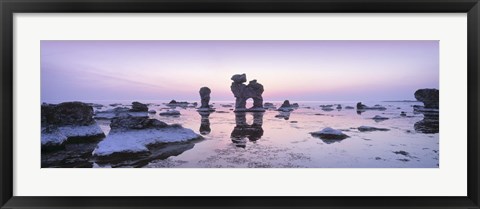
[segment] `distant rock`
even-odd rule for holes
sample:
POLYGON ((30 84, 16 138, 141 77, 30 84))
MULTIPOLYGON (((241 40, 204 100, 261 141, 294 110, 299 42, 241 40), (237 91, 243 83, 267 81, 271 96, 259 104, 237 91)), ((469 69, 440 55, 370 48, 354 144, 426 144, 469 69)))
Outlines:
POLYGON ((94 108, 101 109, 99 108, 105 107, 101 104, 91 103, 85 103, 88 105, 93 107, 94 108))
POLYGON ((233 105, 227 104, 223 104, 220 106, 225 107, 233 107, 233 105))
POLYGON ((176 110, 167 110, 167 111, 159 113, 159 115, 164 116, 178 116, 180 115, 180 111, 176 110))
POLYGON ((339 104, 340 105, 337 105, 336 109, 339 110, 343 109, 341 108, 343 107, 339 104))
POLYGON ((358 127, 358 130, 362 132, 380 131, 388 131, 391 129, 384 128, 380 128, 368 126, 362 126, 358 127))
POLYGON ((390 118, 378 115, 375 115, 372 119, 377 122, 387 120, 390 118))
POLYGON ((139 129, 158 128, 164 128, 168 126, 167 124, 163 122, 156 119, 150 119, 147 117, 134 117, 127 115, 126 116, 112 119, 111 124, 110 122, 111 132, 120 131, 122 131, 134 129, 139 129))
POLYGON ((358 108, 356 109, 360 111, 369 110, 380 110, 382 111, 388 109, 378 104, 375 105, 371 107, 363 104, 360 102, 358 102, 356 106, 358 108))
POLYGON ((297 103, 293 103, 291 106, 294 108, 298 108, 299 106, 299 104, 297 103))
POLYGON ((288 112, 292 111, 296 108, 294 107, 290 104, 289 100, 285 100, 281 106, 281 107, 277 109, 277 111, 288 112))
POLYGON ((273 103, 267 102, 265 103, 264 104, 264 108, 269 109, 275 109, 276 107, 273 103))
POLYGON ((136 117, 144 117, 148 115, 148 108, 146 104, 144 104, 137 102, 132 102, 132 108, 122 107, 116 107, 113 109, 111 109, 103 111, 96 111, 94 117, 96 119, 108 119, 108 120, 119 117, 121 114, 125 115, 125 114, 136 117))
POLYGON ((415 98, 419 101, 423 102, 425 108, 429 108, 438 109, 439 107, 439 90, 437 89, 418 89, 414 94, 415 98))
POLYGON ((42 130, 41 138, 42 146, 60 146, 65 142, 72 139, 90 141, 105 137, 105 135, 93 118, 93 107, 87 104, 80 102, 66 102, 55 105, 51 104, 45 104, 41 106, 41 132, 42 130))
POLYGON ((331 107, 327 106, 320 108, 324 111, 331 111, 335 110, 331 107))
POLYGON ((404 117, 408 115, 405 114, 407 113, 403 111, 400 113, 400 116, 404 117))
POLYGON ((349 137, 349 136, 343 133, 342 131, 331 128, 329 127, 327 127, 321 130, 322 131, 313 132, 309 133, 313 136, 318 137, 322 139, 331 140, 342 140, 349 137))
POLYGON ((132 112, 147 112, 148 110, 148 106, 145 104, 143 104, 139 102, 132 102, 132 108, 129 110, 132 112))
POLYGON ((110 104, 108 105, 114 107, 122 105, 121 103, 112 103, 114 104, 110 104))
POLYGON ((345 109, 356 109, 352 106, 345 106, 345 109))
POLYGON ((172 107, 186 107, 191 103, 185 102, 178 102, 175 100, 171 100, 170 102, 166 104, 167 106, 172 107))
POLYGON ((148 113, 152 114, 156 114, 156 110, 152 109, 151 109, 147 111, 149 112, 148 113))

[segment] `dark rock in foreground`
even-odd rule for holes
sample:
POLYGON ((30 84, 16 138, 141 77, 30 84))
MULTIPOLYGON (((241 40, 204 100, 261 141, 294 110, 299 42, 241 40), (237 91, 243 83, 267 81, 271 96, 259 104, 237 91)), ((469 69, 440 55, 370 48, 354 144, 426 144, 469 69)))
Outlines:
POLYGON ((65 102, 56 105, 50 104, 43 104, 41 107, 41 139, 42 149, 51 146, 62 146, 66 141, 73 140, 80 141, 84 140, 87 141, 105 137, 105 135, 93 118, 93 107, 87 104, 80 102, 65 102))
POLYGON ((98 144, 97 148, 93 152, 94 156, 102 158, 121 153, 134 153, 142 155, 149 155, 149 146, 157 144, 167 143, 186 142, 192 140, 202 138, 190 129, 186 129, 179 125, 168 125, 165 123, 156 119, 150 119, 147 117, 137 117, 127 116, 113 119, 111 125, 110 123, 111 130, 108 136, 98 144))

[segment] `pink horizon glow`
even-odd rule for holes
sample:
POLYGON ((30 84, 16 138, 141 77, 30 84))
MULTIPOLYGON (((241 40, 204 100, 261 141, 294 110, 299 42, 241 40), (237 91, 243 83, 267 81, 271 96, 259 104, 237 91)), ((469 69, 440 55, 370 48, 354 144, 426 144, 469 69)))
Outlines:
POLYGON ((199 87, 208 86, 212 91, 211 100, 234 100, 230 87, 232 74, 246 73, 248 80, 255 79, 265 87, 264 101, 291 99, 297 101, 342 100, 346 101, 359 100, 393 100, 414 99, 413 94, 418 88, 439 88, 439 41, 434 41, 41 41, 41 101, 56 100, 182 100, 199 100, 199 87))

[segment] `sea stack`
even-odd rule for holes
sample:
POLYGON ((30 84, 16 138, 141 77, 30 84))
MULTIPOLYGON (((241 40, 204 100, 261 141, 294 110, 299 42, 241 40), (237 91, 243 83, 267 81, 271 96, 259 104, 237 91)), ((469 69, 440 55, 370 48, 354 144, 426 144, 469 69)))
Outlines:
POLYGON ((255 80, 250 81, 248 85, 243 84, 247 81, 246 74, 236 74, 231 77, 232 82, 231 86, 231 90, 234 95, 236 99, 235 106, 235 112, 265 112, 265 109, 263 107, 263 99, 262 94, 264 91, 263 85, 262 85, 255 80), (253 98, 253 107, 246 109, 246 102, 248 98, 253 98))
POLYGON ((209 103, 210 99, 210 95, 211 91, 208 87, 203 87, 201 88, 200 88, 199 92, 201 99, 201 107, 197 109, 197 111, 202 112, 211 112, 215 111, 215 109, 210 107, 209 103))
POLYGON ((439 90, 437 89, 418 89, 414 94, 415 98, 419 101, 423 102, 424 104, 424 108, 435 109, 439 109, 439 90))

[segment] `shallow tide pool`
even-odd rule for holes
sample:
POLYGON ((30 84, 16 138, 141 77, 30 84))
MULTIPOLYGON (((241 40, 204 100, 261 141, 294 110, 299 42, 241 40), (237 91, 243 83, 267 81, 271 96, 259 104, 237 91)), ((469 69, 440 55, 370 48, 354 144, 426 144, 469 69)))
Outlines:
MULTIPOLYGON (((439 168, 439 134, 418 129, 414 124, 424 122, 424 114, 414 113, 412 105, 421 105, 416 102, 365 102, 369 107, 378 104, 384 106, 386 110, 368 110, 364 112, 358 112, 354 109, 345 109, 346 106, 356 107, 354 102, 298 102, 300 107, 289 113, 282 113, 275 110, 268 110, 263 113, 233 113, 232 102, 212 102, 216 111, 209 114, 201 114, 194 108, 174 108, 180 111, 181 116, 159 116, 160 112, 166 111, 167 106, 161 102, 144 102, 149 104, 149 109, 157 110, 157 114, 149 114, 149 118, 155 118, 170 124, 179 124, 202 135, 203 139, 192 142, 160 146, 152 149, 157 150, 155 155, 136 161, 126 158, 114 163, 97 162, 92 158, 87 156, 82 159, 94 167, 141 167, 158 168, 171 167, 194 168, 439 168), (342 140, 326 140, 313 136, 309 133, 319 131, 328 126, 341 131, 350 137, 342 140), (367 126, 390 129, 387 131, 376 131, 362 132, 357 129, 361 126, 367 126), (334 110, 324 111, 319 105, 333 105, 334 110), (371 119, 377 115, 389 118, 381 121, 371 119), (336 109, 339 103, 343 109, 336 109), (402 110, 406 115, 401 116, 402 110)), ((42 154, 42 167, 63 167, 55 163, 47 164, 43 161, 64 161, 71 158, 69 151, 42 154)), ((103 130, 108 136, 110 120, 96 120, 103 130)), ((107 102, 101 110, 114 108, 108 105, 116 102, 107 102)), ((68 145, 78 150, 84 145, 68 145)), ((280 107, 281 102, 273 102, 276 107, 280 107)), ((96 145, 89 144, 88 150, 96 145)), ((125 101, 122 105, 129 105, 125 101)))

